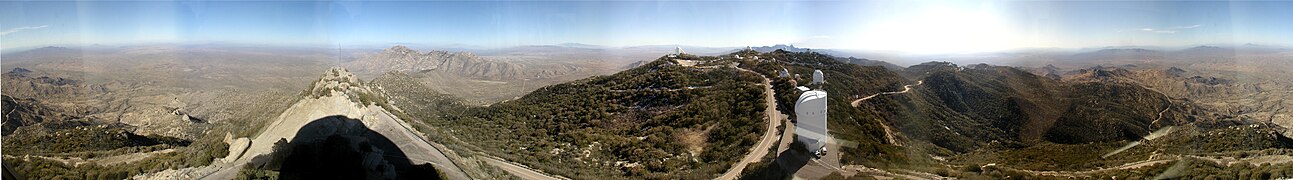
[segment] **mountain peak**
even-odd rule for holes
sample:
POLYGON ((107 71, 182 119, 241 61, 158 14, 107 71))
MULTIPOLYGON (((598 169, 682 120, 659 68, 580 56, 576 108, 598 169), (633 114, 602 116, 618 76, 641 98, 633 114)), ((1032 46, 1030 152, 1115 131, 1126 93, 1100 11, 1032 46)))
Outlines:
POLYGON ((1163 72, 1165 73, 1172 76, 1176 76, 1177 77, 1182 76, 1182 74, 1186 72, 1186 71, 1177 67, 1173 66, 1163 72))
POLYGON ((24 76, 32 71, 29 70, 24 68, 18 67, 19 68, 14 68, 10 71, 5 74, 7 74, 17 76, 24 76))
POLYGON ((1230 49, 1228 48, 1219 47, 1215 46, 1198 46, 1190 48, 1183 50, 1186 51, 1192 51, 1209 52, 1226 51, 1230 51, 1230 49))
POLYGON ((334 91, 345 94, 355 91, 364 92, 368 92, 363 85, 361 80, 345 68, 337 67, 332 67, 324 72, 320 79, 313 83, 310 89, 302 95, 311 95, 311 97, 332 96, 334 91))
POLYGON ((402 45, 396 45, 391 47, 384 50, 385 53, 397 53, 401 54, 416 53, 416 51, 402 45))
POLYGON ((750 49, 760 52, 772 52, 777 50, 781 50, 789 52, 805 52, 809 49, 796 47, 793 45, 781 44, 777 44, 772 46, 751 47, 750 49))

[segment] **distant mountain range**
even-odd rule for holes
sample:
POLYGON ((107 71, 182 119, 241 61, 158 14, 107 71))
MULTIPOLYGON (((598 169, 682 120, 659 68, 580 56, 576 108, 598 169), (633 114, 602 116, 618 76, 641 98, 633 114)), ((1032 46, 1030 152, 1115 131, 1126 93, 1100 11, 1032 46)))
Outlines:
MULTIPOLYGON (((848 63, 866 66, 881 66, 891 70, 901 70, 903 67, 887 62, 878 60, 874 60, 863 57, 853 57, 854 53, 848 53, 836 50, 826 49, 820 49, 800 48, 793 45, 777 44, 778 45, 769 46, 749 47, 750 50, 767 53, 779 50, 790 52, 815 52, 828 55, 835 56, 837 60, 848 63)), ((736 52, 735 50, 731 52, 736 52)))
POLYGON ((497 61, 480 57, 468 52, 428 51, 424 53, 402 46, 394 46, 375 54, 365 55, 354 61, 347 63, 346 66, 356 71, 374 73, 382 73, 391 71, 410 72, 429 72, 433 71, 454 74, 469 77, 494 80, 549 76, 555 74, 540 74, 536 72, 527 71, 523 65, 497 61))

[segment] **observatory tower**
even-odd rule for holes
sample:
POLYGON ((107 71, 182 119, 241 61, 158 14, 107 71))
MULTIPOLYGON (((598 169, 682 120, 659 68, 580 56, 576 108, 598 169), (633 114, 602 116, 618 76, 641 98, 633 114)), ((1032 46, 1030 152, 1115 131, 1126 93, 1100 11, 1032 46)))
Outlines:
POLYGON ((809 151, 819 156, 823 155, 827 152, 826 145, 831 140, 827 126, 827 93, 821 85, 824 81, 824 74, 819 70, 814 71, 813 84, 819 89, 810 89, 806 87, 799 87, 799 89, 804 90, 796 102, 795 108, 796 118, 796 129, 795 133, 797 136, 796 140, 804 144, 809 151))
POLYGON ((815 85, 820 85, 824 83, 825 82, 824 78, 824 74, 822 71, 818 70, 814 70, 812 80, 812 84, 815 85))

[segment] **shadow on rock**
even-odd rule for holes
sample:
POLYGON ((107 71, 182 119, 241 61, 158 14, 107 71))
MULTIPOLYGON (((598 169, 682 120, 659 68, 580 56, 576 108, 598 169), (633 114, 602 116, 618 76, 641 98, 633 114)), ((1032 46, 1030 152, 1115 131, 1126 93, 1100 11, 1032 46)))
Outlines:
POLYGON ((279 171, 279 177, 283 179, 439 179, 437 171, 431 164, 412 164, 407 155, 388 138, 368 128, 359 120, 341 116, 330 116, 312 121, 301 128, 290 142, 281 139, 274 146, 273 153, 268 156, 258 156, 249 163, 249 167, 253 168, 279 171))
POLYGON ((806 148, 801 142, 795 141, 790 144, 790 148, 778 154, 776 161, 783 171, 789 174, 793 174, 797 172, 807 164, 810 160, 814 158, 813 154, 808 153, 806 148))
POLYGON ((746 167, 739 179, 792 179, 794 174, 804 167, 813 157, 807 151, 803 144, 798 142, 792 142, 789 149, 779 153, 775 159, 770 162, 758 162, 746 167))

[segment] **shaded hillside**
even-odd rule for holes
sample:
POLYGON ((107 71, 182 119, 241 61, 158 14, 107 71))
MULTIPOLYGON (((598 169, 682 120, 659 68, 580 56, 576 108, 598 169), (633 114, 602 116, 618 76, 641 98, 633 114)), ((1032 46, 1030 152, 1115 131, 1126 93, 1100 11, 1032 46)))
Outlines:
POLYGON ((72 116, 51 108, 45 107, 41 105, 33 99, 16 99, 7 95, 0 95, 3 99, 3 106, 0 106, 5 114, 3 118, 3 135, 8 135, 14 132, 17 128, 30 125, 34 125, 46 122, 59 122, 79 119, 78 117, 72 116))
MULTIPOLYGON (((985 65, 959 67, 949 63, 938 65, 928 63, 908 68, 910 74, 925 74, 916 76, 924 81, 924 85, 916 87, 913 93, 875 101, 879 103, 889 102, 898 104, 894 110, 899 127, 912 138, 929 141, 941 147, 960 152, 973 150, 991 141, 1031 144, 1041 141, 1060 143, 1081 143, 1135 140, 1159 127, 1194 121, 1194 118, 1173 118, 1191 116, 1183 104, 1172 101, 1164 95, 1138 85, 1121 82, 1092 80, 1088 81, 1060 81, 1032 74, 1015 68, 985 65), (1159 118, 1160 111, 1167 118, 1159 118)), ((1093 71, 1089 75, 1097 78, 1119 72, 1093 71)))

